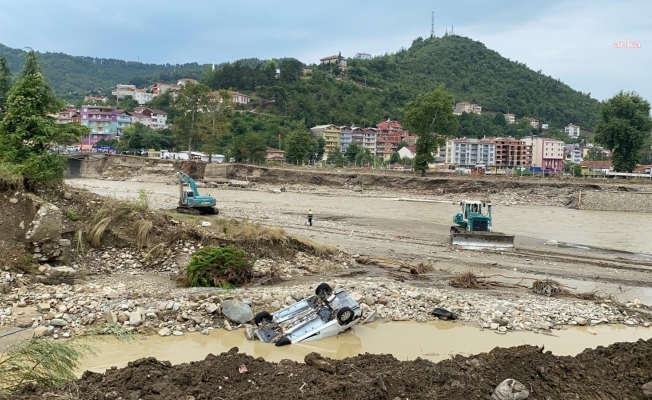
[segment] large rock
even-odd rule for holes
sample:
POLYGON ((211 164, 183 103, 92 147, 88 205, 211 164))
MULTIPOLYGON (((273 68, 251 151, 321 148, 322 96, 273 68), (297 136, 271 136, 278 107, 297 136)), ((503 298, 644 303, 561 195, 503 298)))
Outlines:
POLYGON ((51 325, 61 327, 68 325, 68 322, 62 319, 55 318, 57 319, 52 319, 50 322, 51 325))
POLYGON ((106 322, 109 324, 115 324, 117 323, 117 319, 115 313, 109 309, 107 309, 104 314, 106 322))
POLYGON ((648 399, 652 399, 652 381, 651 381, 641 386, 643 387, 641 387, 643 394, 644 398, 648 399))
POLYGON ((231 321, 238 324, 242 324, 251 321, 254 317, 253 311, 251 310, 250 306, 244 303, 237 300, 225 300, 222 305, 222 314, 231 321))
POLYGON ((158 331, 158 335, 163 337, 172 335, 172 331, 168 328, 166 327, 164 327, 158 331))
POLYGON ((138 311, 134 311, 130 313, 129 320, 129 325, 132 326, 136 327, 142 324, 142 314, 138 311))

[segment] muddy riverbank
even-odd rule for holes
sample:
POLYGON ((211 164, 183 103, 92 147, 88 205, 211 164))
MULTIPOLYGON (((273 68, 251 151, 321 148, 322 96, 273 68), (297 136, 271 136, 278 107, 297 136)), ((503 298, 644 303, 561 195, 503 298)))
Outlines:
POLYGON ((506 379, 516 379, 528 390, 530 399, 646 399, 652 382, 652 341, 640 341, 633 343, 618 343, 610 346, 587 350, 574 357, 556 356, 540 347, 524 346, 506 349, 496 348, 490 352, 470 357, 458 356, 435 364, 427 360, 401 361, 389 355, 376 355, 366 354, 340 360, 326 359, 313 352, 305 357, 306 364, 289 360, 273 363, 241 353, 235 348, 217 355, 209 355, 204 360, 187 364, 173 365, 167 361, 147 358, 132 362, 125 368, 108 370, 103 374, 87 372, 78 380, 56 390, 29 386, 9 399, 18 400, 54 399, 69 396, 78 399, 182 399, 186 400, 231 399, 313 399, 336 398, 358 400, 429 399, 488 399, 497 385, 506 379))

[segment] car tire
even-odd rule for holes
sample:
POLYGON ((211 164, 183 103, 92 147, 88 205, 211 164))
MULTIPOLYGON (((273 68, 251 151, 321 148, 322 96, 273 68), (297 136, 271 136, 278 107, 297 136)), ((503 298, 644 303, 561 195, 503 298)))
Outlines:
POLYGON ((315 290, 315 294, 320 297, 328 297, 332 293, 332 289, 329 284, 325 283, 320 283, 315 290))
POLYGON ((347 325, 352 321, 353 321, 355 315, 352 309, 348 307, 342 307, 337 313, 337 319, 341 326, 342 325, 347 325))
POLYGON ((290 339, 286 337, 283 337, 276 341, 275 346, 279 347, 282 346, 291 344, 291 343, 290 339))
POLYGON ((271 314, 265 311, 258 313, 254 318, 254 322, 256 326, 260 326, 263 322, 272 322, 272 318, 271 314))

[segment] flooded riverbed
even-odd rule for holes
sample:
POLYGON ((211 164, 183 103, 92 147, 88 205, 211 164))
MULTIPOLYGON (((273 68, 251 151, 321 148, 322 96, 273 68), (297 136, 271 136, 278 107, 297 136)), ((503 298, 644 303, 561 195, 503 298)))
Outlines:
MULTIPOLYGON (((297 213, 297 224, 303 225, 303 214, 310 208, 314 210, 316 222, 323 215, 345 215, 356 219, 373 218, 375 227, 394 231, 399 227, 402 234, 418 236, 429 235, 439 235, 448 236, 453 215, 457 212, 458 206, 451 203, 431 203, 400 201, 389 201, 385 198, 334 195, 327 197, 319 194, 286 192, 281 194, 271 194, 265 191, 249 191, 214 189, 201 189, 201 192, 216 197, 221 216, 248 217, 248 210, 257 210, 262 207, 270 212, 297 213)), ((535 239, 540 243, 547 240, 636 253, 652 254, 652 245, 648 239, 652 234, 652 225, 640 223, 650 218, 648 214, 629 212, 593 211, 541 206, 508 206, 496 205, 494 209, 494 228, 498 231, 516 235, 518 241, 531 243, 535 239), (636 235, 632 233, 632 225, 637 227, 636 235)), ((156 183, 107 181, 94 179, 75 179, 67 182, 75 186, 86 188, 96 193, 121 198, 136 198, 141 188, 150 193, 150 204, 155 208, 174 208, 178 199, 178 186, 156 183)))
POLYGON ((631 342, 641 339, 652 339, 652 329, 627 327, 622 325, 600 326, 585 328, 571 328, 546 334, 521 331, 502 334, 444 321, 426 323, 406 322, 378 322, 359 326, 338 336, 317 341, 301 343, 280 347, 256 341, 247 341, 243 331, 212 330, 210 335, 195 333, 179 337, 160 337, 156 335, 139 338, 137 342, 95 341, 90 343, 98 352, 97 357, 89 356, 83 361, 78 373, 88 370, 102 372, 112 366, 123 367, 130 361, 145 357, 154 357, 176 364, 204 359, 210 353, 217 354, 228 351, 231 347, 238 347, 241 352, 275 362, 286 359, 302 362, 306 353, 317 352, 329 358, 342 359, 363 353, 382 354, 391 354, 399 360, 412 360, 419 357, 436 362, 457 354, 468 355, 487 352, 496 347, 512 347, 526 344, 542 346, 558 355, 576 355, 585 349, 608 345, 617 342, 631 342))

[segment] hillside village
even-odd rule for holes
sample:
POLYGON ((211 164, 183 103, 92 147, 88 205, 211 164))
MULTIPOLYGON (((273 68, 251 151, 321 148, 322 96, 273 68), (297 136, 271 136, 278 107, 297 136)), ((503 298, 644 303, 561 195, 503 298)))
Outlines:
MULTIPOLYGON (((542 134, 518 139, 511 137, 451 138, 435 154, 435 160, 430 169, 442 171, 455 171, 463 173, 503 173, 516 170, 520 173, 562 173, 568 164, 580 164, 578 175, 601 175, 612 169, 609 159, 610 152, 590 143, 566 143, 562 140, 546 136, 549 126, 532 117, 525 117, 518 120, 513 113, 502 114, 507 125, 525 121, 535 130, 540 130, 542 134), (595 161, 587 160, 589 152, 593 150, 602 155, 602 160, 595 161)), ((166 129, 172 126, 165 111, 146 107, 155 97, 170 92, 174 99, 181 87, 188 83, 198 83, 195 79, 184 78, 173 84, 159 82, 146 89, 138 89, 134 85, 118 84, 112 94, 118 103, 131 98, 140 105, 129 111, 115 106, 101 105, 109 100, 105 97, 85 97, 84 102, 93 103, 83 105, 80 109, 70 106, 55 116, 58 123, 79 123, 92 129, 76 146, 81 151, 97 151, 99 143, 113 139, 120 139, 126 127, 139 123, 153 129, 166 129)), ((339 126, 333 124, 319 125, 309 128, 314 139, 323 139, 325 144, 323 161, 336 152, 346 154, 350 144, 355 143, 359 149, 367 149, 371 155, 378 158, 385 167, 392 169, 404 169, 415 156, 417 136, 404 129, 399 121, 389 119, 377 123, 375 127, 339 126)), ((482 114, 482 105, 465 102, 457 102, 453 113, 458 116, 465 114, 482 114)), ((283 149, 268 148, 266 158, 268 162, 285 162, 283 149)), ((581 128, 569 122, 563 133, 571 140, 581 139, 581 128)), ((233 104, 246 106, 251 100, 250 96, 230 90, 233 104)), ((146 149, 154 154, 164 157, 188 157, 182 153, 169 152, 164 149, 146 149)), ((637 168, 636 173, 649 173, 650 167, 644 165, 637 168)), ((338 60, 338 55, 321 59, 322 64, 327 64, 333 60, 338 60)), ((214 162, 221 162, 227 159, 219 154, 214 162)), ((339 58, 342 66, 346 69, 346 58, 339 58)), ((197 152, 195 156, 206 159, 207 155, 197 152)), ((356 58, 367 57, 366 53, 358 54, 356 58)))

